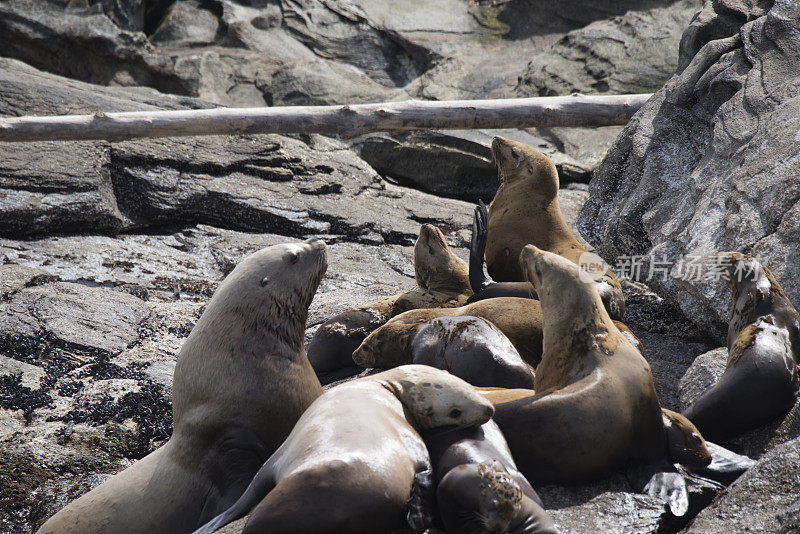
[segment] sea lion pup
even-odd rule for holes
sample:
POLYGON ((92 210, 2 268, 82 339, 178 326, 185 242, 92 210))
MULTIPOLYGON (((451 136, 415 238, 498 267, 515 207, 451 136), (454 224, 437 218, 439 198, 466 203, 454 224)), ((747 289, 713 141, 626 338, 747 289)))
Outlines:
POLYGON ((429 224, 423 224, 415 245, 414 254, 415 279, 419 288, 383 299, 374 303, 340 313, 324 323, 317 329, 308 346, 308 358, 324 384, 349 374, 344 368, 352 368, 354 364, 351 357, 352 353, 370 333, 393 317, 408 310, 420 308, 456 307, 463 305, 472 293, 469 283, 469 270, 466 263, 451 251, 439 229, 429 224))
POLYGON ((427 528, 431 520, 429 501, 433 491, 432 466, 420 431, 454 429, 483 424, 492 417, 493 407, 465 382, 445 372, 426 366, 411 365, 402 367, 342 384, 327 391, 307 409, 283 445, 267 460, 240 499, 229 509, 194 533, 207 534, 252 511, 243 533, 375 533, 402 527, 406 520, 416 532, 427 528))
MULTIPOLYGON (((501 184, 488 210, 488 223, 484 218, 485 230, 485 255, 489 276, 500 282, 526 282, 524 274, 518 263, 520 252, 525 245, 530 244, 563 257, 577 264, 587 261, 587 252, 577 240, 565 222, 558 203, 559 180, 557 171, 552 161, 539 151, 527 145, 500 137, 495 137, 492 144, 492 154, 498 169, 501 184)), ((624 317, 625 307, 621 286, 615 275, 608 268, 596 273, 596 266, 592 266, 587 270, 593 273, 602 300, 612 319, 620 320, 624 317)), ((482 263, 483 254, 476 250, 475 254, 482 263)), ((482 266, 473 276, 483 276, 482 266)))
POLYGON ((719 381, 700 396, 683 414, 696 425, 707 438, 714 440, 724 440, 765 424, 788 411, 795 402, 798 390, 798 362, 800 358, 800 317, 769 270, 755 259, 736 252, 719 252, 717 261, 726 271, 725 281, 731 291, 732 303, 727 342, 729 353, 726 369, 719 381))
POLYGON ((245 258, 222 282, 180 350, 174 374, 173 391, 174 430, 171 439, 163 446, 58 512, 40 528, 39 533, 188 533, 235 503, 266 458, 281 444, 305 410, 323 391, 304 353, 303 338, 308 307, 327 268, 326 246, 321 240, 309 240, 303 243, 275 245, 258 251, 245 258))
POLYGON ((495 326, 484 319, 472 316, 444 316, 412 327, 413 334, 407 339, 407 350, 397 350, 398 343, 387 343, 376 353, 359 349, 354 352, 353 358, 356 363, 365 367, 389 368, 408 363, 421 364, 443 369, 473 385, 480 386, 494 386, 514 388, 532 388, 534 383, 534 369, 523 360, 508 338, 495 326))
MULTIPOLYGON (((527 245, 519 257, 529 282, 535 285, 542 307, 544 339, 542 361, 536 369, 535 395, 496 404, 495 420, 503 432, 521 472, 533 483, 582 481, 601 477, 623 467, 662 464, 667 456, 664 423, 648 363, 613 323, 604 307, 594 284, 583 282, 577 265, 561 256, 527 245)), ((648 488, 648 493, 687 496, 685 483, 680 487, 681 480, 656 481, 657 487, 648 488)), ((681 511, 682 504, 677 503, 674 510, 681 511)), ((661 471, 652 470, 652 478, 661 471)))
POLYGON ((494 421, 489 421, 480 426, 444 433, 428 433, 424 434, 433 465, 437 483, 437 511, 447 532, 460 533, 469 532, 509 533, 514 534, 553 533, 557 532, 552 519, 543 508, 541 499, 527 480, 517 469, 505 439, 494 421))

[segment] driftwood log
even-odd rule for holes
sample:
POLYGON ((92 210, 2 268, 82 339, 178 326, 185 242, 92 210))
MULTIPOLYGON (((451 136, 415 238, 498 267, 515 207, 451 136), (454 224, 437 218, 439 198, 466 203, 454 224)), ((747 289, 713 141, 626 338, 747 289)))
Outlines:
POLYGON ((508 99, 448 101, 410 101, 352 105, 239 108, 224 108, 193 110, 124 112, 61 116, 0 118, 0 141, 21 142, 56 140, 122 140, 131 138, 270 133, 316 133, 349 137, 376 131, 396 132, 420 129, 487 129, 566 126, 589 127, 625 124, 652 94, 618 95, 605 96, 576 94, 569 96, 508 99))

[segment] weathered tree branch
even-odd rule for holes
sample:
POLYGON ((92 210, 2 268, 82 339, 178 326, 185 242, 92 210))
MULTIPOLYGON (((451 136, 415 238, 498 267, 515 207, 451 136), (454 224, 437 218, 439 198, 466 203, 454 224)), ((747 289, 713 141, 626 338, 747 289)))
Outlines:
POLYGON ((148 111, 41 117, 0 118, 0 141, 22 142, 52 140, 89 140, 93 139, 120 140, 142 137, 158 137, 270 133, 316 133, 349 137, 376 131, 398 132, 419 129, 459 129, 575 126, 579 127, 624 125, 652 94, 600 96, 577 95, 510 99, 450 101, 411 101, 335 106, 264 107, 256 108, 223 108, 200 110, 148 111))

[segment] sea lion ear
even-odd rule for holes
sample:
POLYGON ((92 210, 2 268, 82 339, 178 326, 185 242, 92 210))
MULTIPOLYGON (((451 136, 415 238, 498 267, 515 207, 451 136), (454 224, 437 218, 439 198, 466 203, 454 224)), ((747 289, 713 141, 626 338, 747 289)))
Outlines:
POLYGON ((510 147, 512 155, 515 169, 521 165, 524 160, 524 156, 517 147, 510 147))

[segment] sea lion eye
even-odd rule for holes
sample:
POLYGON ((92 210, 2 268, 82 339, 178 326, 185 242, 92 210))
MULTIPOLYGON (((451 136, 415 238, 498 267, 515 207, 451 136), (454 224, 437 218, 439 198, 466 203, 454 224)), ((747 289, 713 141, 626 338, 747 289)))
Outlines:
POLYGON ((460 409, 455 408, 453 409, 452 409, 449 415, 450 415, 450 417, 455 419, 460 417, 462 413, 460 409))
POLYGON ((299 253, 295 251, 291 251, 286 254, 285 258, 288 263, 293 264, 297 263, 297 262, 299 258, 299 253))
POLYGON ((264 277, 260 282, 261 286, 263 287, 267 285, 269 283, 270 279, 269 277, 264 277))

